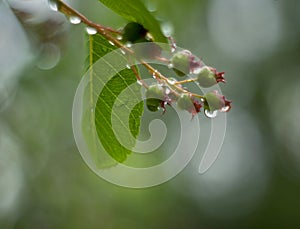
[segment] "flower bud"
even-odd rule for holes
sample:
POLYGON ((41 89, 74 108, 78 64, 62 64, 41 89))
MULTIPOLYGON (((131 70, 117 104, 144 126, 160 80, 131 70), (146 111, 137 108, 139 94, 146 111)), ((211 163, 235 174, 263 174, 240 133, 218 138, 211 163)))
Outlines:
POLYGON ((224 96, 218 93, 218 91, 214 91, 208 93, 204 96, 206 101, 205 102, 205 109, 211 111, 219 110, 228 112, 231 108, 231 101, 227 100, 224 96))

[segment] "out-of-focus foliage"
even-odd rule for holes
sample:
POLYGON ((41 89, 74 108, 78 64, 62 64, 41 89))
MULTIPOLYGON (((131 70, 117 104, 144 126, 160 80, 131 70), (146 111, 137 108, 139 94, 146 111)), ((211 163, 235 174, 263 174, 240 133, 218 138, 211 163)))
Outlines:
MULTIPOLYGON (((299 227, 300 198, 300 142, 299 109, 298 105, 300 82, 299 78, 300 30, 299 1, 269 0, 265 1, 255 0, 185 0, 146 1, 147 6, 168 25, 172 25, 178 45, 192 50, 208 64, 225 71, 228 84, 221 89, 234 103, 228 118, 228 127, 225 141, 220 157, 205 175, 197 174, 197 167, 209 130, 209 121, 203 117, 201 130, 203 134, 195 160, 175 179, 157 187, 143 190, 124 189, 103 181, 90 171, 81 158, 73 139, 71 123, 71 110, 74 93, 84 71, 83 65, 85 57, 83 26, 66 27, 66 40, 60 60, 53 69, 42 70, 36 66, 36 60, 28 64, 28 56, 36 57, 35 47, 28 40, 18 21, 8 10, 7 5, 0 3, 0 21, 2 25, 0 32, 0 102, 0 228, 9 228, 146 228, 250 228, 299 227)), ((78 1, 72 0, 71 4, 94 20, 116 28, 124 25, 125 21, 94 0, 78 1)), ((38 0, 25 1, 31 10, 38 0)), ((147 119, 156 118, 155 114, 145 113, 147 119)), ((47 7, 46 3, 38 7, 47 7)))

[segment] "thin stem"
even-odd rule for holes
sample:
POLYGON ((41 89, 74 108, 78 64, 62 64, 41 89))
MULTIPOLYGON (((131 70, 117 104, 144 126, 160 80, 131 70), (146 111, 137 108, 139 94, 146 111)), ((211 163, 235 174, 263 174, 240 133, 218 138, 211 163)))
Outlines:
POLYGON ((197 81, 197 78, 191 78, 193 79, 188 79, 180 81, 175 82, 176 86, 177 85, 188 83, 197 81))
POLYGON ((194 93, 189 93, 191 96, 202 99, 205 99, 205 97, 201 95, 194 93))
POLYGON ((167 37, 170 42, 172 50, 170 51, 175 52, 177 48, 175 40, 174 41, 173 37, 169 36, 167 37))
POLYGON ((158 56, 156 57, 155 58, 155 59, 164 63, 165 63, 169 64, 170 62, 170 60, 163 57, 158 56))
POLYGON ((85 24, 96 29, 96 30, 108 40, 114 43, 117 47, 121 48, 125 51, 131 54, 135 53, 130 49, 125 46, 118 40, 114 37, 107 33, 108 32, 112 32, 112 29, 114 32, 115 33, 120 33, 120 32, 107 27, 95 23, 91 21, 82 14, 80 13, 76 10, 71 7, 63 1, 62 0, 58 0, 58 7, 59 11, 68 16, 76 16, 85 24))
POLYGON ((98 28, 101 30, 105 30, 112 33, 120 35, 122 34, 122 32, 114 29, 110 27, 108 27, 94 23, 88 19, 82 14, 77 11, 67 4, 61 0, 57 0, 58 6, 58 10, 64 14, 68 16, 73 16, 75 15, 80 18, 82 22, 86 24, 92 26, 90 27, 98 28))
POLYGON ((147 90, 149 87, 144 81, 139 74, 138 70, 136 66, 137 65, 134 65, 133 61, 131 57, 132 56, 128 56, 128 62, 130 63, 131 67, 130 67, 136 77, 137 81, 141 83, 143 87, 144 86, 147 90))
POLYGON ((141 64, 145 67, 153 74, 154 74, 161 79, 165 81, 165 83, 167 83, 171 88, 175 88, 176 90, 181 92, 184 93, 188 93, 195 97, 200 98, 204 98, 203 96, 193 93, 191 93, 177 85, 173 83, 170 83, 167 77, 166 77, 159 72, 150 65, 144 61, 142 60, 140 60, 141 64))
MULTIPOLYGON (((91 21, 82 14, 77 11, 63 1, 61 0, 57 0, 58 8, 58 10, 67 16, 75 16, 79 18, 82 22, 88 26, 96 29, 99 34, 100 34, 115 45, 125 51, 129 54, 133 55, 134 51, 123 44, 117 39, 109 33, 121 34, 121 32, 108 27, 103 26, 95 23, 91 21)), ((191 93, 175 84, 171 84, 168 79, 167 77, 166 77, 155 69, 150 65, 143 60, 139 60, 141 64, 149 70, 149 71, 167 84, 168 84, 170 88, 173 88, 177 91, 184 93, 188 93, 195 97, 200 98, 204 98, 203 96, 193 93, 191 93)), ((131 67, 137 79, 138 80, 142 83, 144 87, 148 88, 148 85, 145 83, 143 81, 138 73, 137 69, 131 67)), ((162 58, 161 59, 161 60, 166 61, 166 59, 162 58)))

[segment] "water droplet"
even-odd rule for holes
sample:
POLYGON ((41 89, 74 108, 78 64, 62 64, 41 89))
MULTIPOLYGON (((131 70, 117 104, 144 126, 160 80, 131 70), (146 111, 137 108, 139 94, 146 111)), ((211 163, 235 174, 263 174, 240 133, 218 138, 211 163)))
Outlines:
POLYGON ((120 49, 122 54, 125 55, 127 53, 122 49, 120 49))
POLYGON ((58 48, 55 44, 49 43, 45 43, 41 45, 40 53, 39 57, 37 61, 37 65, 40 69, 47 70, 54 68, 59 62, 61 57, 61 53, 59 47, 58 48))
POLYGON ((149 1, 148 0, 145 4, 148 10, 148 11, 153 12, 155 12, 157 9, 157 4, 153 2, 149 1))
POLYGON ((230 106, 226 106, 222 108, 221 111, 222 112, 228 112, 230 110, 230 106))
POLYGON ((189 93, 189 91, 185 89, 185 86, 183 89, 184 94, 185 93, 189 93))
POLYGON ((167 80, 170 85, 175 85, 176 82, 178 82, 174 79, 169 79, 167 80))
POLYGON ((124 38, 120 35, 119 34, 116 38, 118 39, 116 40, 122 40, 124 38))
POLYGON ((170 37, 172 34, 174 30, 173 26, 170 22, 166 22, 161 25, 161 29, 163 33, 166 37, 170 37))
POLYGON ((152 76, 155 80, 157 77, 155 73, 153 73, 152 76))
POLYGON ((86 32, 90 35, 94 35, 98 32, 97 31, 95 28, 91 27, 86 27, 86 32))
POLYGON ((199 74, 201 72, 202 68, 200 67, 192 69, 192 72, 191 73, 195 74, 199 74))
POLYGON ((70 23, 75 24, 80 24, 81 23, 81 19, 79 17, 75 16, 70 16, 69 19, 70 23))
POLYGON ((170 68, 170 69, 174 67, 174 66, 171 62, 169 65, 168 63, 168 68, 170 68))
POLYGON ((176 50, 176 46, 172 46, 171 48, 171 52, 174 53, 176 50))
POLYGON ((131 48, 132 47, 132 43, 131 42, 127 42, 126 45, 126 47, 131 48))
POLYGON ((137 83, 142 86, 144 84, 139 80, 137 80, 137 83))
POLYGON ((131 69, 131 66, 128 64, 126 64, 126 68, 129 69, 131 69))
POLYGON ((114 42, 110 41, 108 42, 113 46, 115 46, 114 42))
POLYGON ((48 3, 49 6, 51 10, 56 11, 58 11, 58 7, 57 2, 56 0, 49 0, 48 3))
POLYGON ((204 112, 206 116, 206 117, 211 118, 215 118, 217 115, 218 110, 217 112, 217 110, 213 111, 210 111, 206 109, 204 112))
POLYGON ((171 90, 168 88, 165 89, 165 94, 168 94, 166 95, 170 94, 171 90))

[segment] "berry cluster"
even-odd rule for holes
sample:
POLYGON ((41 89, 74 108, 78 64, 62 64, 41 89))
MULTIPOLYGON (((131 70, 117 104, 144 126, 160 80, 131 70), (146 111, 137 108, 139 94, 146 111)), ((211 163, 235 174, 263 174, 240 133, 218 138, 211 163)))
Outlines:
POLYGON ((206 115, 210 117, 208 112, 216 112, 214 111, 228 112, 231 108, 231 101, 227 100, 223 95, 219 94, 216 90, 208 93, 203 96, 197 95, 191 93, 186 90, 184 92, 180 92, 171 86, 166 84, 164 85, 160 84, 156 84, 150 85, 146 91, 146 105, 149 111, 155 112, 162 108, 165 113, 166 105, 172 105, 172 103, 177 102, 177 106, 179 109, 188 111, 193 116, 200 112, 203 106, 206 115))
MULTIPOLYGON (((204 113, 220 111, 225 112, 230 110, 231 106, 231 102, 221 95, 216 91, 210 92, 203 96, 189 92, 187 89, 182 86, 184 83, 194 82, 198 83, 201 87, 208 88, 220 82, 225 83, 224 72, 218 72, 215 68, 207 66, 188 50, 179 51, 173 54, 172 58, 169 60, 164 60, 161 56, 161 49, 156 43, 148 43, 152 45, 143 49, 132 49, 134 50, 136 58, 142 57, 167 61, 169 66, 176 73, 178 77, 184 77, 190 74, 196 77, 178 81, 173 78, 168 78, 150 69, 149 69, 158 83, 148 86, 147 84, 146 97, 146 104, 148 109, 153 112, 158 111, 161 107, 165 113, 166 105, 172 105, 173 102, 177 102, 177 107, 180 109, 185 110, 192 114, 193 116, 200 112, 202 106, 206 112, 204 113)), ((135 22, 130 22, 122 29, 122 42, 129 43, 152 42, 153 40, 147 29, 135 22)), ((172 47, 176 47, 176 45, 172 43, 172 47)), ((139 75, 137 78, 140 79, 139 75)))
POLYGON ((191 82, 196 82, 202 87, 210 87, 220 82, 225 82, 224 77, 224 72, 219 72, 214 68, 205 66, 203 62, 187 50, 179 51, 175 53, 176 49, 176 45, 172 37, 168 37, 173 55, 171 59, 166 59, 161 56, 162 50, 160 46, 153 42, 154 40, 149 31, 140 24, 135 22, 129 22, 123 29, 118 30, 98 24, 94 23, 65 3, 61 0, 50 0, 50 6, 53 10, 61 12, 67 16, 72 24, 76 24, 83 23, 87 26, 86 30, 90 36, 98 33, 108 40, 111 45, 116 46, 122 49, 122 53, 128 55, 128 62, 131 62, 132 57, 136 58, 143 66, 147 68, 152 75, 157 81, 157 83, 149 86, 143 81, 135 65, 130 66, 136 77, 137 81, 147 89, 146 94, 146 104, 148 109, 154 112, 162 108, 165 112, 167 104, 171 106, 173 102, 177 102, 178 108, 190 112, 193 116, 200 112, 201 108, 204 108, 205 114, 209 117, 214 117, 208 113, 215 113, 218 111, 226 112, 230 110, 231 106, 231 101, 227 100, 224 96, 215 91, 206 94, 202 96, 191 92, 186 88, 181 85, 191 82), (153 59, 167 63, 179 77, 183 77, 189 74, 196 76, 195 78, 190 78, 180 81, 164 76, 149 64, 143 60, 144 58, 153 59), (145 43, 149 44, 145 46, 132 46, 133 43, 145 43))

